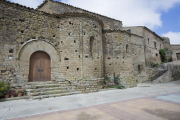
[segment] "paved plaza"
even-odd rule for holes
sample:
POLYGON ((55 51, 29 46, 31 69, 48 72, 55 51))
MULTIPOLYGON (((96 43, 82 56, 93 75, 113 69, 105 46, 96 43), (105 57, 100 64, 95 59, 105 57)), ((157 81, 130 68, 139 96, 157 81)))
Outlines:
POLYGON ((69 96, 50 98, 39 100, 16 100, 12 101, 0 102, 0 120, 8 119, 9 120, 180 120, 180 81, 173 81, 175 82, 156 84, 145 83, 143 84, 139 84, 138 87, 121 90, 120 89, 114 90, 100 91, 100 92, 85 94, 81 94, 69 96))

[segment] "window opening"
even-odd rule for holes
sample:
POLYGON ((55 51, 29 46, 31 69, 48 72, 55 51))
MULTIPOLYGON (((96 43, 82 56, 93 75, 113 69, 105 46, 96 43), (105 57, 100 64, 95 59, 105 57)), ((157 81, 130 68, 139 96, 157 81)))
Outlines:
POLYGON ((9 53, 13 53, 14 52, 12 48, 11 50, 10 48, 9 53))
POLYGON ((93 51, 94 39, 93 35, 91 38, 90 36, 90 54, 92 57, 93 51))
POLYGON ((141 71, 140 66, 139 64, 138 66, 138 71, 140 72, 141 71))
POLYGON ((126 54, 130 53, 129 52, 129 47, 130 46, 126 45, 126 54))
POLYGON ((130 29, 126 31, 130 32, 128 33, 131 33, 131 29, 130 29))
POLYGON ((64 58, 64 60, 69 60, 69 58, 64 58))
POLYGON ((156 50, 156 42, 154 42, 154 47, 156 50))

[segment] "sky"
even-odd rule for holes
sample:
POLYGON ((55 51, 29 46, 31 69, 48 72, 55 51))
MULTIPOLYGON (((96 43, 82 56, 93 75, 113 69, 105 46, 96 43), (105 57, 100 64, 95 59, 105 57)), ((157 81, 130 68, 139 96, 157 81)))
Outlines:
MULTIPOLYGON (((61 2, 75 6, 90 11, 110 17, 119 20, 123 22, 123 26, 145 26, 147 27, 156 33, 160 36, 169 37, 171 42, 171 44, 180 44, 180 0, 55 0, 61 2)), ((43 2, 45 0, 9 0, 9 1, 17 3, 33 8, 35 8, 43 2)))

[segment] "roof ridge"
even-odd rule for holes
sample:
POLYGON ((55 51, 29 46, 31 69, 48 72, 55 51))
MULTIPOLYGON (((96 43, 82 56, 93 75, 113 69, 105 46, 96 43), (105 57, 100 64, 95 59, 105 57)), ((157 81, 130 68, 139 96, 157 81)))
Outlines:
POLYGON ((42 1, 44 2, 36 8, 38 9, 41 8, 45 3, 49 1, 56 2, 56 3, 65 5, 71 7, 85 11, 91 13, 102 16, 103 17, 104 17, 117 21, 122 22, 122 21, 114 19, 115 18, 111 18, 107 16, 103 15, 93 12, 87 10, 77 7, 76 7, 72 5, 61 2, 52 0, 44 0, 46 1, 42 1))
POLYGON ((119 29, 105 29, 102 31, 107 32, 119 32, 117 31, 128 33, 128 34, 137 36, 142 38, 144 36, 140 36, 136 34, 130 33, 128 31, 119 29))
POLYGON ((1 2, 5 2, 9 4, 19 6, 17 7, 22 7, 29 10, 33 10, 35 12, 41 13, 45 15, 50 15, 56 17, 60 17, 58 18, 65 16, 71 16, 84 15, 96 20, 97 21, 102 25, 102 28, 104 24, 103 23, 99 18, 93 15, 91 15, 87 13, 72 12, 68 12, 60 14, 51 14, 44 11, 40 11, 36 9, 24 6, 17 3, 12 2, 5 0, 0 0, 0 2, 3 1, 1 2))
MULTIPOLYGON (((18 3, 12 2, 5 0, 0 0, 0 1, 5 2, 7 3, 16 5, 22 7, 33 10, 38 11, 36 9, 28 7, 24 5, 22 5, 18 3)), ((46 13, 45 11, 44 13, 46 13)))

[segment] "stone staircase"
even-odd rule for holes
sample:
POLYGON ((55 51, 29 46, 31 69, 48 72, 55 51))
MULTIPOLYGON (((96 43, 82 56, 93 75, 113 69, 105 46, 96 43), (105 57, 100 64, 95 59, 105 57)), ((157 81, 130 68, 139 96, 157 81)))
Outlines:
POLYGON ((159 69, 153 76, 152 74, 151 81, 157 80, 156 79, 158 78, 163 75, 163 74, 167 72, 167 70, 163 69, 159 69))
POLYGON ((57 83, 55 84, 50 81, 51 82, 39 82, 27 83, 27 85, 25 87, 27 91, 27 95, 31 98, 29 99, 40 99, 52 97, 58 97, 63 96, 76 94, 80 94, 82 92, 78 91, 73 91, 73 90, 68 88, 64 86, 60 86, 62 85, 57 83))

